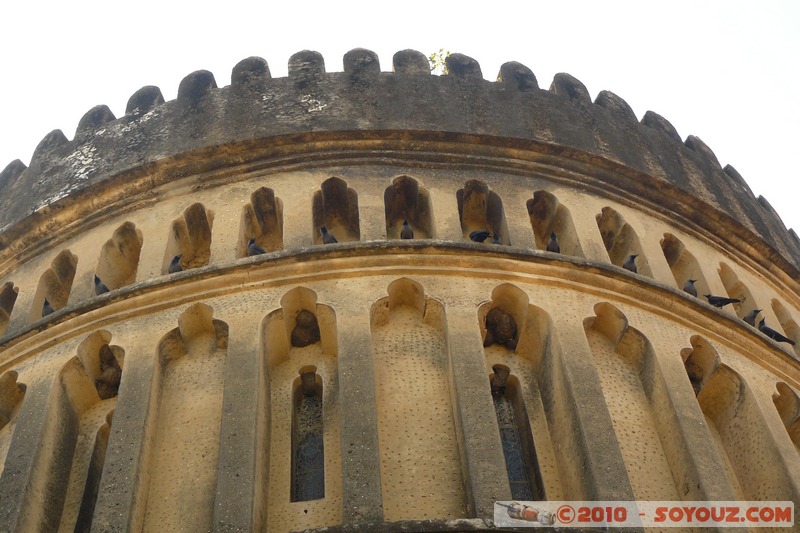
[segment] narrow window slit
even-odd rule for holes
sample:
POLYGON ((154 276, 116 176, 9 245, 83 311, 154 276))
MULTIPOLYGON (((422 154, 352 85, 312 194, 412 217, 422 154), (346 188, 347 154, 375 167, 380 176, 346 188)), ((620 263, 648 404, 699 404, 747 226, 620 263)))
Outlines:
POLYGON ((492 368, 494 372, 490 377, 491 390, 498 423, 508 479, 511 490, 512 499, 525 501, 542 500, 544 496, 538 463, 525 408, 519 395, 515 379, 511 377, 509 368, 502 365, 494 365, 492 368))
POLYGON ((301 368, 299 384, 294 391, 294 410, 292 436, 292 501, 296 502, 316 500, 324 498, 325 494, 322 383, 314 367, 301 368))

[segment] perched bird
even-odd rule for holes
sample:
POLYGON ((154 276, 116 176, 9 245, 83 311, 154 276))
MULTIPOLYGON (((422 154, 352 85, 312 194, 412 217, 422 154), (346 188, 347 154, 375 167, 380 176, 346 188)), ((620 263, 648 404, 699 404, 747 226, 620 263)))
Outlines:
POLYGON ((753 309, 743 317, 744 321, 751 326, 755 327, 755 321, 757 317, 761 310, 759 309, 753 309))
POLYGON ((622 265, 623 268, 637 274, 637 268, 635 260, 638 254, 630 254, 622 265))
POLYGON ((113 353, 108 344, 101 346, 100 353, 100 376, 95 381, 95 386, 101 399, 107 399, 117 395, 121 379, 122 370, 113 353))
POLYGON ((698 294, 696 287, 694 285, 697 280, 692 279, 688 279, 685 283, 683 287, 683 290, 687 293, 697 298, 698 294))
POLYGON ((316 316, 310 311, 303 309, 296 316, 296 324, 291 334, 291 345, 297 347, 303 347, 311 345, 320 340, 320 330, 316 316))
POLYGON ((495 344, 503 345, 513 350, 517 345, 517 326, 513 317, 502 309, 496 306, 487 313, 485 321, 487 333, 484 343, 485 347, 495 344))
POLYGON ((42 312, 42 317, 44 317, 55 312, 55 310, 50 303, 46 297, 45 298, 43 303, 42 312))
POLYGON ((488 238, 492 235, 491 232, 484 230, 477 230, 472 232, 471 232, 469 236, 471 241, 482 243, 488 238))
POLYGON ((734 303, 739 303, 742 301, 739 299, 722 297, 720 296, 716 296, 709 294, 703 295, 708 301, 709 304, 718 308, 722 308, 726 305, 734 303))
POLYGON ((110 290, 107 285, 106 286, 95 273, 94 280, 94 287, 96 295, 99 295, 110 292, 110 290))
POLYGON ((320 229, 320 231, 322 238, 324 244, 330 244, 337 243, 338 241, 333 234, 329 232, 327 228, 323 225, 320 229))
POLYGON ((181 258, 182 258, 182 254, 174 257, 171 261, 168 271, 169 274, 180 272, 183 270, 183 266, 180 262, 181 258))
POLYGON ((404 219, 400 233, 401 239, 414 239, 414 232, 407 220, 408 219, 404 219))
POLYGON ((249 256, 253 256, 268 253, 263 248, 256 244, 255 238, 251 238, 248 243, 247 247, 247 251, 249 256))
POLYGON ((502 398, 506 392, 506 387, 510 373, 510 369, 502 365, 494 365, 492 368, 494 372, 490 377, 490 385, 493 397, 502 398))
POLYGON ((765 325, 765 319, 761 319, 757 328, 768 337, 778 342, 783 342, 788 343, 793 346, 797 343, 794 341, 786 337, 775 330, 765 325))
POLYGON ((549 240, 546 247, 546 251, 556 253, 560 253, 560 246, 555 232, 553 231, 550 236, 549 240))

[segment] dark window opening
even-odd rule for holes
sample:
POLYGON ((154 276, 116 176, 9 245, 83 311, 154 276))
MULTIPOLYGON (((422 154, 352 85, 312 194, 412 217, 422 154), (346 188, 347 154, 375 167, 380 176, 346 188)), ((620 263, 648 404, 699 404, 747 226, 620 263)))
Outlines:
POLYGON ((493 366, 494 373, 490 379, 492 394, 506 466, 512 499, 525 501, 544 500, 544 492, 533 440, 525 408, 519 393, 516 379, 510 376, 509 368, 500 365, 493 366))
POLYGON ((291 501, 296 502, 322 499, 325 495, 325 480, 324 457, 322 383, 314 368, 301 370, 300 385, 295 389, 292 437, 292 496, 291 501))

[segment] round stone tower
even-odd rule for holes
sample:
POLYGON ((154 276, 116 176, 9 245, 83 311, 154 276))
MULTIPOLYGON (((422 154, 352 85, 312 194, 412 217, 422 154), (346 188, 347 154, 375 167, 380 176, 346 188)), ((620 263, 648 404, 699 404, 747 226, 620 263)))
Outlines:
POLYGON ((15 160, 0 176, 0 531, 397 531, 459 531, 492 527, 495 500, 788 500, 800 503, 800 328, 800 241, 731 166, 723 167, 698 137, 680 138, 668 120, 648 111, 640 122, 622 98, 603 90, 593 103, 581 82, 564 73, 542 90, 531 70, 515 62, 503 65, 495 82, 486 81, 477 62, 457 53, 447 58, 448 75, 432 76, 426 56, 413 50, 395 53, 391 72, 382 72, 376 54, 359 48, 344 55, 344 72, 326 72, 322 56, 305 50, 290 58, 287 78, 272 79, 265 60, 248 57, 233 68, 230 86, 218 88, 211 73, 199 70, 182 80, 176 100, 165 102, 158 87, 144 87, 130 98, 125 115, 116 119, 106 105, 93 108, 82 118, 72 141, 56 130, 41 140, 28 167, 15 160), (705 294, 735 300, 721 307, 705 294))

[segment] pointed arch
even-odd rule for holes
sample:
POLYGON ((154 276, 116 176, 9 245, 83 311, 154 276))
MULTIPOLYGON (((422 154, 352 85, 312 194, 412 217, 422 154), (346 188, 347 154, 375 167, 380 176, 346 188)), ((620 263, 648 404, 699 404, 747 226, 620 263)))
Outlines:
POLYGON ((776 382, 776 391, 773 395, 773 401, 789 436, 800 454, 800 395, 787 384, 784 382, 776 382))
POLYGON ((742 318, 752 310, 757 308, 757 303, 752 293, 744 283, 740 281, 733 269, 726 263, 720 261, 719 268, 719 275, 727 293, 728 297, 741 300, 741 302, 732 304, 738 317, 742 318))
POLYGON ((786 307, 781 302, 776 299, 772 299, 771 303, 773 311, 777 318, 781 328, 787 338, 793 340, 796 344, 790 348, 800 357, 800 327, 786 307))
POLYGON ((601 213, 596 215, 597 224, 611 263, 618 266, 622 266, 628 256, 632 254, 638 255, 637 262, 639 273, 649 277, 653 277, 647 258, 644 253, 638 236, 632 226, 626 222, 622 216, 612 208, 607 206, 602 208, 601 213))
POLYGON ((312 202, 312 232, 314 244, 323 244, 320 228, 324 226, 336 237, 339 242, 360 241, 360 230, 358 196, 357 192, 348 186, 346 181, 337 177, 331 177, 322 183, 319 190, 315 191, 312 202))
POLYGON ((403 220, 407 220, 413 229, 415 239, 435 238, 434 231, 433 212, 430 197, 430 192, 415 179, 410 176, 402 175, 395 178, 390 186, 385 189, 384 196, 386 231, 387 239, 399 239, 403 220))
POLYGON ((275 195, 272 188, 262 187, 251 193, 250 202, 243 207, 239 236, 239 241, 237 245, 237 257, 244 257, 248 256, 247 247, 250 239, 255 239, 256 244, 268 252, 277 251, 283 249, 283 201, 275 195))
POLYGON ((125 222, 115 230, 113 236, 102 246, 95 275, 111 290, 116 289, 135 282, 143 241, 143 233, 131 222, 125 222))
POLYGON ((53 260, 50 267, 41 276, 33 299, 29 317, 31 323, 39 320, 48 314, 44 309, 45 298, 53 310, 57 311, 67 306, 71 289, 77 269, 78 257, 68 250, 63 250, 53 260))
POLYGON ((566 255, 585 257, 569 209, 559 202, 555 195, 545 190, 538 190, 534 192, 533 197, 527 200, 526 205, 535 239, 537 248, 545 251, 552 232, 556 234, 562 253, 566 255))
POLYGON ((304 287, 297 287, 282 295, 280 308, 269 313, 262 321, 264 372, 261 379, 265 390, 258 409, 266 421, 258 436, 260 449, 268 450, 268 459, 258 462, 258 493, 264 501, 260 502, 267 510, 270 528, 284 529, 321 527, 340 523, 342 512, 340 417, 338 402, 338 345, 336 315, 331 307, 317 302, 316 292, 304 287))
POLYGON ((659 417, 657 406, 668 400, 663 397, 663 390, 657 385, 664 380, 655 361, 655 353, 647 337, 630 325, 626 316, 618 309, 609 303, 601 302, 594 306, 595 316, 584 319, 584 328, 601 384, 617 438, 634 492, 637 499, 654 499, 679 500, 680 496, 676 488, 673 468, 680 470, 680 465, 672 465, 664 443, 674 446, 676 437, 668 421, 659 417))
POLYGON ((47 405, 46 426, 40 437, 37 465, 29 481, 30 489, 24 505, 37 507, 41 512, 24 514, 19 525, 21 530, 63 530, 87 529, 77 522, 81 507, 87 508, 86 514, 93 510, 100 477, 90 475, 94 451, 97 446, 97 431, 105 422, 108 414, 116 405, 116 394, 103 399, 98 390, 97 380, 103 376, 97 374, 102 366, 102 351, 107 351, 119 370, 116 377, 120 380, 124 363, 124 351, 118 346, 111 345, 111 333, 101 329, 89 335, 78 347, 77 354, 69 359, 60 369, 53 384, 47 405))
POLYGON ((541 387, 551 386, 541 379, 545 354, 552 341, 552 321, 545 311, 529 303, 528 295, 512 284, 501 284, 493 289, 491 300, 481 305, 478 310, 478 322, 483 340, 487 367, 490 371, 489 382, 511 489, 513 498, 533 500, 558 498, 563 492, 548 422, 546 418, 541 387))
POLYGON ((469 240, 470 233, 477 230, 484 230, 498 236, 501 243, 505 245, 511 245, 503 205, 503 201, 497 193, 490 190, 489 186, 483 181, 473 179, 466 182, 462 188, 457 191, 456 195, 461 226, 464 239, 469 240))
POLYGON ((663 253, 672 273, 678 288, 682 289, 687 280, 693 279, 699 296, 710 293, 710 289, 698 262, 694 255, 688 251, 684 244, 676 237, 670 233, 664 233, 662 240, 660 242, 663 253))
POLYGON ((151 385, 151 404, 147 423, 152 432, 149 454, 149 479, 143 495, 144 509, 144 530, 178 530, 205 531, 211 529, 220 441, 220 429, 224 383, 224 367, 228 344, 228 324, 213 317, 213 309, 206 304, 198 303, 187 308, 178 318, 178 326, 162 337, 157 347, 155 368, 151 385), (188 499, 196 504, 192 513, 174 513, 175 508, 188 499))
POLYGON ((182 216, 174 220, 171 226, 169 237, 162 266, 162 273, 168 273, 170 264, 175 256, 181 255, 181 265, 185 268, 195 268, 204 266, 209 263, 211 251, 212 228, 214 217, 214 212, 208 209, 201 203, 194 203, 183 212, 182 216))
POLYGON ((407 278, 392 281, 388 288, 388 295, 374 303, 371 309, 372 352, 374 364, 380 456, 380 468, 385 520, 390 521, 425 518, 461 518, 466 516, 466 497, 451 400, 449 368, 445 334, 444 307, 440 302, 426 296, 422 285, 407 278), (408 382, 415 382, 414 394, 408 395, 408 382), (421 477, 413 472, 426 471, 428 475, 421 477))

